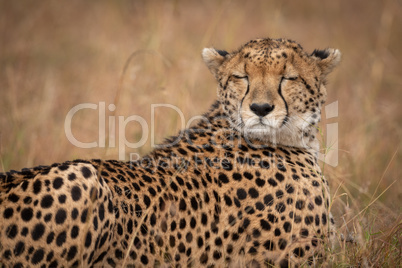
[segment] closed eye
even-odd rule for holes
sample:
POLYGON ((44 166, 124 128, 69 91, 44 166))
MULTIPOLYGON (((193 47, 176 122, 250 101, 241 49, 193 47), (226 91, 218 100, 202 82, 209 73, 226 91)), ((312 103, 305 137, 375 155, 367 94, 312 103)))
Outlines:
POLYGON ((248 76, 241 76, 233 74, 231 76, 236 79, 247 79, 248 81, 248 76))
POLYGON ((298 79, 298 76, 293 76, 295 77, 283 77, 283 79, 288 80, 294 81, 294 80, 298 79))

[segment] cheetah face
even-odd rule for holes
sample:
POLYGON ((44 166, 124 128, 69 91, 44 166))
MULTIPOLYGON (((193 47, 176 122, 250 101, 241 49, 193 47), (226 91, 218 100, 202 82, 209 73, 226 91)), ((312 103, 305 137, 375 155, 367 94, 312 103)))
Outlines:
POLYGON ((231 53, 211 48, 203 49, 203 58, 209 68, 219 82, 218 97, 233 127, 249 139, 297 147, 308 147, 310 142, 315 139, 316 125, 320 119, 320 109, 326 98, 325 77, 338 63, 340 59, 340 52, 334 49, 316 50, 310 55, 303 51, 300 45, 292 41, 281 39, 257 39, 249 42, 237 51, 231 53))

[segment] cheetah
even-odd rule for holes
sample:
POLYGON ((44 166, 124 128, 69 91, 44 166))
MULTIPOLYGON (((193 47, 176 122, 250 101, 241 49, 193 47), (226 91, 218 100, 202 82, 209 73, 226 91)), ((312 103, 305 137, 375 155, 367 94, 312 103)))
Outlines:
POLYGON ((317 158, 318 144, 316 136, 317 124, 320 120, 320 110, 326 99, 326 77, 340 61, 340 52, 336 49, 315 50, 311 53, 306 53, 299 44, 291 40, 266 38, 253 40, 245 44, 239 49, 230 53, 212 48, 205 48, 202 52, 203 60, 218 82, 218 98, 208 112, 192 127, 183 130, 138 161, 125 162, 112 160, 77 160, 8 172, 0 174, 0 262, 6 267, 230 267, 275 267, 314 266, 325 258, 325 251, 334 223, 329 211, 330 197, 328 183, 321 173, 317 158))

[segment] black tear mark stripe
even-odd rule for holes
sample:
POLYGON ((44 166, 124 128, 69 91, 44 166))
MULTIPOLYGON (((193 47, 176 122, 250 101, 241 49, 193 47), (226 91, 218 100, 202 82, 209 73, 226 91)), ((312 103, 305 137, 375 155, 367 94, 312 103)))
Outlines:
POLYGON ((240 106, 240 111, 242 107, 242 104, 245 98, 249 92, 250 85, 248 84, 250 83, 248 83, 246 92, 241 101, 240 106))
POLYGON ((223 90, 226 90, 230 79, 230 77, 228 77, 228 79, 226 81, 224 87, 223 85, 223 90))
POLYGON ((246 65, 247 66, 245 63, 244 67, 244 71, 246 75, 247 79, 247 88, 246 92, 241 101, 240 106, 240 110, 241 110, 243 102, 248 93, 249 93, 250 85, 248 73, 246 69, 246 65))
POLYGON ((284 79, 284 77, 282 77, 279 85, 278 92, 280 96, 284 102, 286 109, 286 114, 285 118, 282 123, 282 126, 287 122, 288 118, 288 105, 285 99, 282 94, 281 86, 284 79))

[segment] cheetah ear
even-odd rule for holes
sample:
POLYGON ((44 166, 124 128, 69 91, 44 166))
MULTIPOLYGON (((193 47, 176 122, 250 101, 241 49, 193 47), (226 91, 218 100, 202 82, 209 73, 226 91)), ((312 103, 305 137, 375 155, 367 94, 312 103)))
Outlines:
POLYGON ((213 75, 214 73, 215 77, 217 77, 219 68, 227 58, 229 54, 229 53, 223 50, 217 50, 213 48, 204 48, 202 52, 202 57, 205 63, 213 75))
POLYGON ((328 48, 327 49, 321 50, 314 50, 312 54, 310 55, 316 60, 317 64, 321 71, 323 77, 327 76, 339 63, 341 59, 341 53, 338 49, 328 48))

